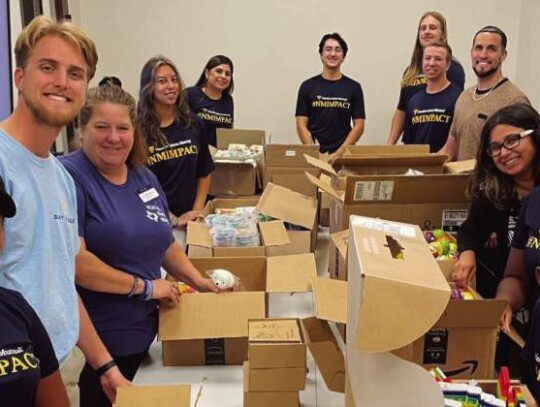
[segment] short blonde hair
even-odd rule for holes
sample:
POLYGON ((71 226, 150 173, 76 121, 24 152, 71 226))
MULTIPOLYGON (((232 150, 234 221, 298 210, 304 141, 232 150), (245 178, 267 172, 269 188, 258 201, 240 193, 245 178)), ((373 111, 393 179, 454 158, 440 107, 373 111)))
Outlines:
POLYGON ((97 50, 93 41, 80 27, 68 21, 56 22, 45 16, 37 16, 27 25, 18 37, 15 46, 15 61, 18 68, 25 68, 31 53, 38 41, 47 36, 53 35, 58 36, 77 47, 84 57, 88 66, 88 82, 92 79, 96 71, 96 67, 98 60, 97 50))

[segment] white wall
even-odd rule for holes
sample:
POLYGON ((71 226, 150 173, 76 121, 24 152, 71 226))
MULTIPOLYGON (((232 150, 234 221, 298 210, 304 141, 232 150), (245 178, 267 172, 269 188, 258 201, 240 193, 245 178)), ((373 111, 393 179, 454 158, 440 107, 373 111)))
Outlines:
POLYGON ((538 22, 538 16, 540 16, 540 2, 537 0, 522 0, 522 10, 520 22, 518 49, 518 63, 516 75, 516 79, 522 89, 529 97, 533 106, 538 107, 540 103, 540 72, 538 68, 538 64, 540 60, 540 37, 536 29, 538 22))
MULTIPOLYGON (((424 0, 394 1, 336 0, 332 1, 312 0, 232 0, 219 2, 208 0, 133 0, 121 1, 99 0, 72 0, 70 4, 74 20, 80 22, 97 42, 100 58, 95 84, 104 75, 118 75, 136 97, 141 66, 150 56, 160 53, 166 55, 176 63, 187 85, 193 85, 210 55, 221 53, 229 55, 235 64, 235 103, 237 128, 262 128, 272 133, 273 142, 296 142, 294 113, 297 90, 302 80, 320 72, 321 66, 317 51, 317 45, 323 33, 339 31, 348 42, 350 50, 343 68, 344 73, 360 81, 364 89, 367 115, 366 131, 360 143, 373 144, 385 142, 392 113, 397 102, 400 77, 410 57, 419 17, 427 10, 437 10, 446 16, 449 28, 449 40, 455 55, 466 67, 467 85, 472 85, 475 81, 470 65, 469 53, 472 37, 476 30, 487 24, 496 24, 509 35, 509 54, 504 66, 504 74, 538 94, 531 96, 532 101, 540 99, 536 73, 533 79, 534 66, 526 56, 521 43, 518 54, 518 38, 526 38, 527 44, 534 41, 533 22, 540 12, 535 0, 424 0), (521 63, 517 76, 518 55, 531 67, 527 72, 521 63), (520 19, 526 22, 520 31, 520 19)), ((537 46, 535 58, 540 61, 540 51, 537 46)))

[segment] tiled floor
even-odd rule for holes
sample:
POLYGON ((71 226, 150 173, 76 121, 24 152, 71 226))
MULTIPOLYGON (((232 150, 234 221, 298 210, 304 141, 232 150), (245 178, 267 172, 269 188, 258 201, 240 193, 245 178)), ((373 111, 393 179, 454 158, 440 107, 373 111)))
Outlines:
MULTIPOLYGON (((243 405, 242 366, 223 366, 163 367, 161 360, 161 344, 156 342, 152 346, 150 350, 150 359, 141 367, 134 381, 137 384, 158 384, 186 383, 192 385, 192 407, 239 407, 243 405)), ((302 407, 341 407, 345 404, 343 394, 332 392, 328 390, 308 351, 308 374, 306 382, 306 389, 300 393, 302 407)), ((313 304, 311 293, 297 293, 292 295, 288 294, 270 294, 269 312, 271 317, 304 317, 314 315, 313 304)), ((318 272, 319 276, 327 276, 327 269, 328 229, 320 228, 318 244, 316 255, 318 272)))

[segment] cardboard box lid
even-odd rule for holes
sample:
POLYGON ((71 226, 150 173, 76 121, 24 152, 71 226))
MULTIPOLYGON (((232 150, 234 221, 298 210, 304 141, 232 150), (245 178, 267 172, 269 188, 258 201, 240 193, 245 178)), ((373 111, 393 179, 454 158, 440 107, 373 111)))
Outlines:
POLYGON ((265 144, 265 130, 260 130, 234 129, 216 128, 217 149, 227 149, 230 143, 238 143, 245 144, 249 146, 254 144, 263 145, 265 144))
POLYGON ((180 302, 173 307, 160 307, 158 336, 160 340, 204 339, 213 338, 247 337, 247 322, 251 319, 263 319, 265 315, 265 292, 234 292, 217 294, 211 293, 199 293, 180 296, 180 302))
POLYGON ((312 166, 321 170, 325 173, 329 174, 330 175, 337 176, 337 172, 336 172, 331 164, 326 161, 312 157, 308 155, 304 154, 304 157, 307 163, 312 166))
POLYGON ((302 343, 302 338, 298 319, 284 319, 249 320, 248 325, 248 339, 250 342, 263 343, 273 342, 280 343, 302 343))
POLYGON ((117 392, 115 407, 168 407, 172 405, 179 407, 190 407, 191 403, 191 385, 147 385, 141 386, 139 385, 118 387, 117 392))
POLYGON ((420 166, 436 166, 441 168, 448 157, 445 155, 441 155, 434 153, 430 154, 416 155, 382 155, 376 156, 354 155, 345 155, 337 158, 334 163, 335 166, 344 165, 342 166, 365 167, 371 167, 375 166, 380 167, 406 167, 413 168, 420 166))
POLYGON ((501 316, 507 304, 506 300, 486 299, 479 299, 477 300, 451 300, 448 305, 444 313, 436 323, 434 327, 457 328, 490 328, 497 329, 501 316))
POLYGON ((339 200, 343 200, 343 193, 338 191, 332 187, 330 183, 327 178, 322 175, 318 178, 307 172, 305 172, 307 179, 313 184, 329 195, 339 200))
POLYGON ((418 226, 361 217, 351 216, 348 255, 349 284, 348 289, 348 323, 355 327, 355 338, 348 339, 355 341, 357 349, 367 352, 381 352, 393 350, 407 345, 427 332, 441 316, 447 305, 450 297, 450 288, 438 267, 418 226), (367 221, 371 227, 365 227, 367 221))
POLYGON ((459 174, 467 174, 473 171, 476 164, 476 159, 470 159, 468 160, 449 162, 443 165, 443 170, 448 173, 459 174))
POLYGON ((305 253, 301 254, 280 256, 267 257, 267 279, 266 288, 267 292, 306 292, 311 291, 311 287, 310 283, 311 279, 317 275, 317 271, 315 257, 313 253, 305 253))
POLYGON ((393 155, 391 156, 429 154, 429 145, 425 144, 398 144, 394 145, 355 145, 346 147, 344 155, 359 155, 378 156, 393 155))
MULTIPOLYGON (((276 221, 262 222, 258 224, 260 233, 261 243, 266 246, 277 246, 289 244, 291 243, 289 236, 281 219, 276 221)), ((188 223, 186 241, 188 245, 202 246, 208 248, 214 248, 210 231, 210 230, 204 222, 189 221, 188 223)))
POLYGON ((256 207, 257 211, 273 218, 279 219, 289 223, 303 227, 310 230, 314 227, 317 211, 317 200, 313 198, 305 196, 278 185, 272 183, 268 183, 262 194, 260 199, 256 207))
POLYGON ((347 251, 349 234, 349 230, 347 229, 342 231, 341 231, 331 234, 330 233, 330 238, 335 246, 339 252, 340 256, 345 259, 346 259, 347 255, 347 251))
POLYGON ((318 277, 314 277, 311 281, 313 292, 315 307, 315 313, 317 318, 322 320, 340 323, 347 323, 347 295, 348 285, 346 281, 318 277))

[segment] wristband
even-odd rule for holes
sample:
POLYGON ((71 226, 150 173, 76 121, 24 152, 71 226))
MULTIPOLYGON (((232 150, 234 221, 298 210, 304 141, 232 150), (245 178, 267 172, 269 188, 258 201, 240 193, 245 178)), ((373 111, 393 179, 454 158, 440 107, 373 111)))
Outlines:
POLYGON ((152 281, 148 280, 144 280, 148 282, 148 291, 145 297, 144 298, 145 301, 148 301, 153 299, 153 285, 152 281))
POLYGON ((140 298, 144 300, 146 297, 148 293, 148 288, 149 284, 148 280, 144 279, 142 279, 143 283, 143 290, 139 296, 139 298, 140 298))
POLYGON ((117 366, 116 362, 113 360, 111 360, 95 370, 95 374, 96 374, 98 378, 100 377, 113 367, 117 366))
POLYGON ((129 297, 130 297, 134 296, 137 290, 138 284, 138 278, 137 276, 133 276, 134 278, 133 285, 130 291, 127 295, 129 297))

